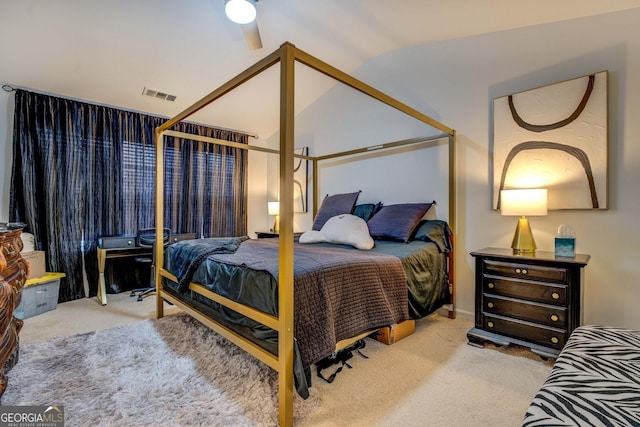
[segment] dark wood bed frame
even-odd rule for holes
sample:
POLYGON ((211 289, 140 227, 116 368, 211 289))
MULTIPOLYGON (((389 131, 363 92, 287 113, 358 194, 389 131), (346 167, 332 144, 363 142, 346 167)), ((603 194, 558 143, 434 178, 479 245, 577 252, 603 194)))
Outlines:
MULTIPOLYGON (((162 290, 162 277, 177 281, 176 277, 163 268, 164 246, 160 237, 156 243, 155 249, 158 262, 156 270, 157 305, 157 318, 163 317, 163 305, 165 300, 177 306, 210 328, 231 341, 278 372, 279 382, 279 421, 282 426, 293 425, 293 341, 294 310, 293 297, 293 259, 294 251, 293 214, 293 173, 294 157, 311 161, 313 166, 313 210, 314 216, 319 205, 318 186, 318 162, 339 157, 393 148, 416 143, 433 142, 448 138, 449 226, 455 235, 456 204, 455 131, 450 128, 297 48, 293 44, 286 42, 278 49, 221 86, 156 129, 156 235, 162 237, 164 210, 164 152, 163 141, 165 136, 195 140, 250 150, 256 150, 279 155, 280 218, 278 316, 272 316, 223 297, 210 291, 201 285, 190 283, 190 289, 278 332, 278 354, 274 355, 228 328, 209 318, 204 314, 162 290), (294 66, 296 61, 396 109, 440 131, 438 135, 398 141, 317 157, 294 154, 294 66), (169 130, 173 126, 269 68, 280 63, 280 142, 278 150, 193 135, 169 130)), ((455 295, 453 281, 455 248, 449 255, 449 282, 452 298, 448 308, 450 317, 455 317, 455 295)), ((337 346, 344 346, 372 332, 368 331, 348 342, 340 342, 337 346)))

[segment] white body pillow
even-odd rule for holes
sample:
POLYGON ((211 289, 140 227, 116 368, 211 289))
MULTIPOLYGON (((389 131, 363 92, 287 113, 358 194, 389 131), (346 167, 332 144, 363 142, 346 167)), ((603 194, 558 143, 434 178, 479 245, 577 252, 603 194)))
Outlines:
POLYGON ((371 250, 374 246, 374 241, 370 235, 368 227, 365 221, 361 218, 357 216, 348 214, 342 214, 330 218, 319 231, 314 230, 308 231, 302 234, 299 239, 299 243, 315 243, 324 242, 349 245, 362 250, 371 250))

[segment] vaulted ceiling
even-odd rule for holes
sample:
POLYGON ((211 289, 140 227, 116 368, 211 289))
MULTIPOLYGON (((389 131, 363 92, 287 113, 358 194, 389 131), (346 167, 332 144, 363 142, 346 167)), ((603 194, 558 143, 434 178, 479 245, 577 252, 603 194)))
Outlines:
MULTIPOLYGON (((252 51, 248 47, 239 26, 226 19, 222 0, 0 0, 0 83, 113 106, 167 116, 172 116, 288 41, 300 48, 346 72, 353 72, 365 62, 386 52, 410 46, 639 7, 639 0, 392 0, 260 0, 257 4, 259 26, 264 48, 252 51), (175 95, 177 100, 170 102, 142 95, 144 87, 175 95)), ((264 82, 276 76, 275 70, 227 97, 225 107, 212 110, 199 120, 223 127, 246 130, 266 138, 277 129, 277 105, 264 106, 265 100, 277 99, 277 84, 264 82)), ((304 108, 330 86, 328 82, 301 70, 302 78, 313 82, 296 95, 297 110, 304 108)))

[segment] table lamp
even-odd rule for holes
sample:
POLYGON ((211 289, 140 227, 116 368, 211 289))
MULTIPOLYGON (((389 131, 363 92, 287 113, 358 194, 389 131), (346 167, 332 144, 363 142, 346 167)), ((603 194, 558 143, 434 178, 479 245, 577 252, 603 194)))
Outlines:
POLYGON ((531 254, 535 253, 536 247, 535 241, 528 220, 525 216, 542 216, 547 214, 547 189, 512 189, 512 190, 501 190, 501 215, 508 216, 520 216, 511 246, 514 254, 531 254))
POLYGON ((276 233, 278 232, 278 224, 279 206, 279 202, 268 202, 268 214, 271 215, 275 215, 275 218, 273 228, 273 232, 276 233))

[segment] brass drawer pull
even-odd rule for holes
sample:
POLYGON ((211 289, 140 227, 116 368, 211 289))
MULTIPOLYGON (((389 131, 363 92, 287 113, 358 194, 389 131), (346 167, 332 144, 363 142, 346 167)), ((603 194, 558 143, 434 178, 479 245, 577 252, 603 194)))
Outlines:
POLYGON ((490 302, 487 304, 489 308, 493 308, 494 307, 494 303, 492 302, 490 302))
POLYGON ((526 274, 525 275, 528 273, 528 270, 526 269, 522 269, 522 274, 526 274))
POLYGON ((493 328, 494 327, 494 323, 490 321, 487 323, 487 325, 489 328, 493 328))
POLYGON ((487 284, 488 288, 493 289, 495 287, 494 283, 491 282, 487 284))
POLYGON ((552 337, 551 340, 551 341, 553 344, 557 344, 559 341, 560 340, 556 337, 552 337))
POLYGON ((526 269, 516 268, 515 271, 518 274, 525 274, 525 276, 528 272, 528 270, 526 269))
POLYGON ((551 320, 555 322, 559 320, 559 317, 557 315, 553 314, 552 316, 551 314, 551 320))
POLYGON ((520 274, 521 273, 521 269, 520 268, 516 268, 515 271, 516 273, 520 274))
POLYGON ((556 300, 560 298, 560 295, 556 292, 555 292, 551 295, 553 299, 557 299, 556 300))

